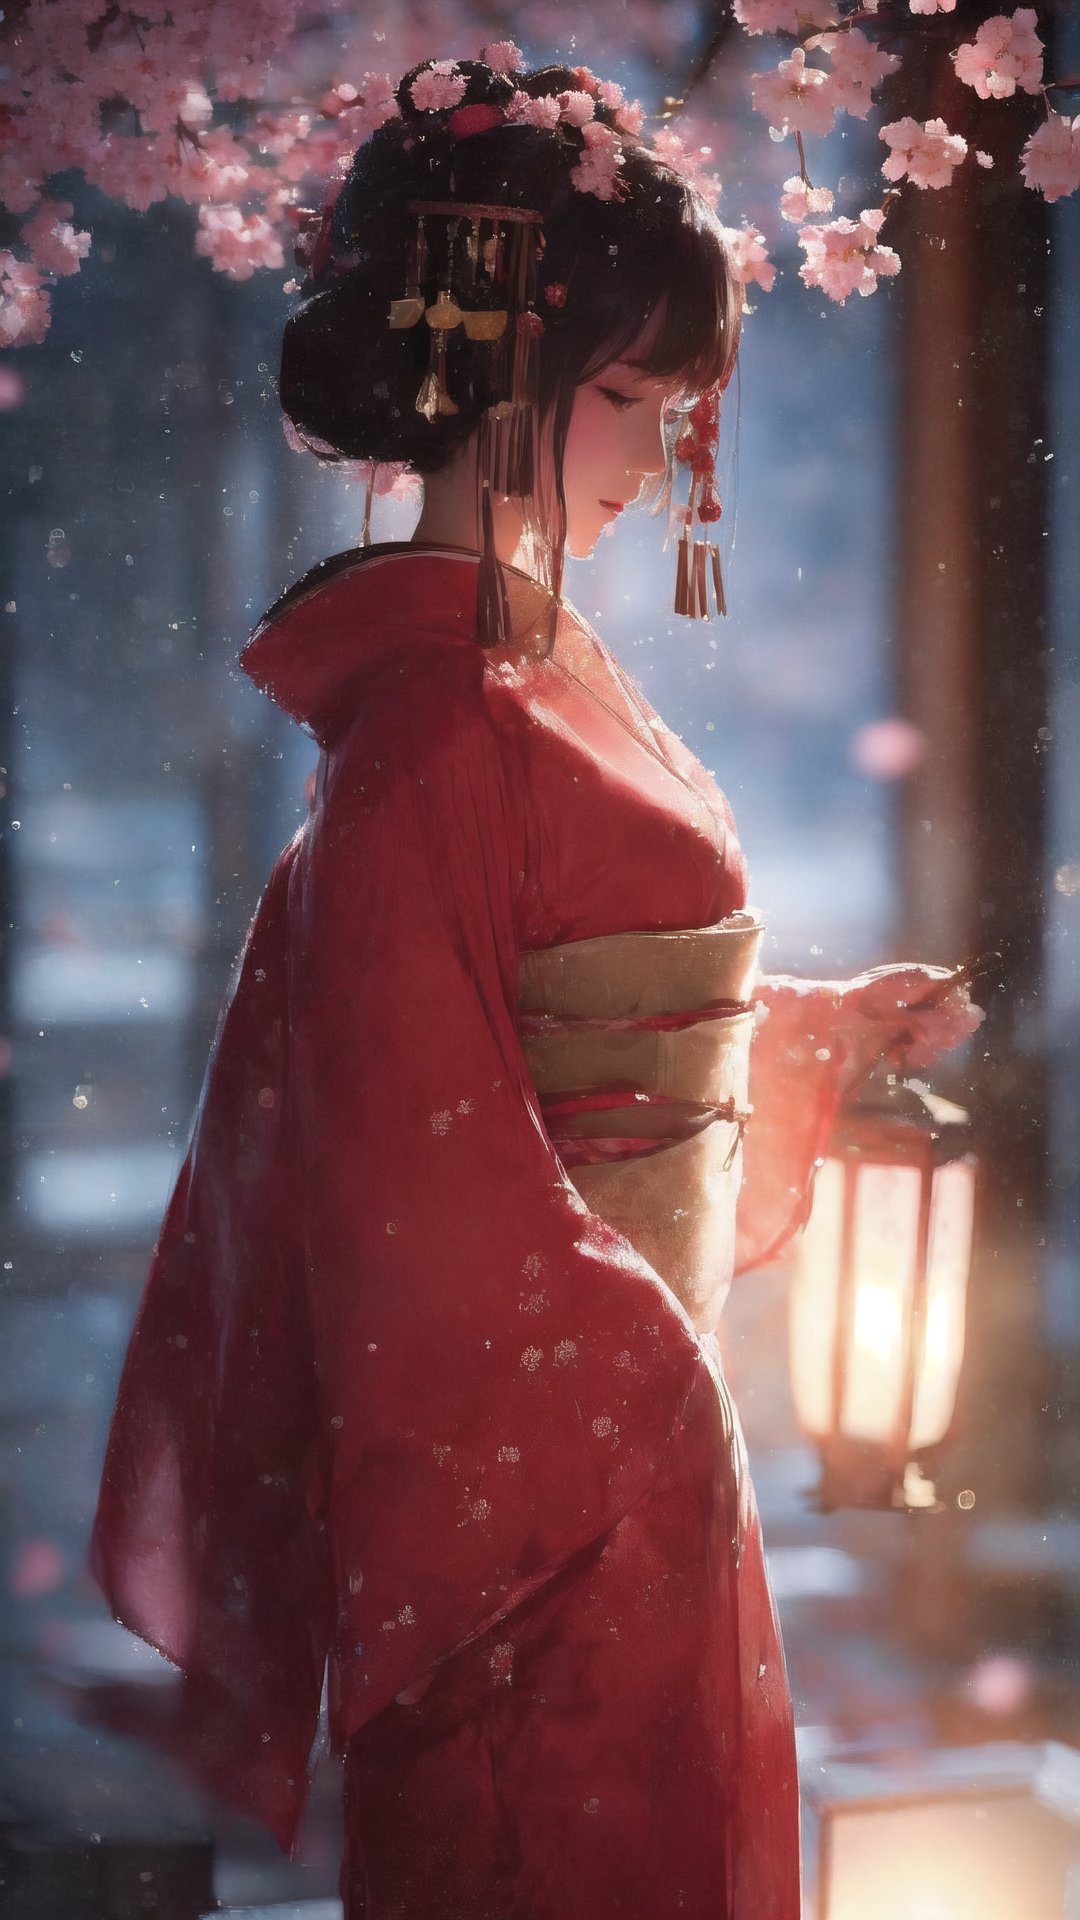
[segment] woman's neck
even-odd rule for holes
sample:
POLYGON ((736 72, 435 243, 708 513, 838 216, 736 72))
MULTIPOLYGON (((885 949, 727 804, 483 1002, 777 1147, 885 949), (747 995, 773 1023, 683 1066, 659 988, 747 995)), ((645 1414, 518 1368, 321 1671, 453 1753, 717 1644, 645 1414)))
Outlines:
MULTIPOLYGON (((411 537, 414 542, 430 545, 444 545, 477 552, 482 548, 482 530, 478 522, 476 471, 477 448, 475 436, 467 441, 456 459, 438 473, 425 477, 423 507, 411 537)), ((492 498, 496 556, 506 564, 521 565, 519 551, 522 532, 522 517, 511 499, 496 495, 492 498)))

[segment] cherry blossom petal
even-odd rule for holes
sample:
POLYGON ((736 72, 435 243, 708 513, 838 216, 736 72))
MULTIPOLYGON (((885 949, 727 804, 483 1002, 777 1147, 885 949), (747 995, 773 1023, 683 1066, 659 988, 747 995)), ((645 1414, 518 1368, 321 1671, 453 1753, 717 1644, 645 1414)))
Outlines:
POLYGON ((1047 201, 1055 201, 1076 191, 1080 186, 1080 115, 1070 121, 1066 115, 1051 113, 1043 124, 1030 136, 1022 151, 1022 174, 1026 186, 1042 192, 1047 201))
POLYGON ((831 98, 836 108, 859 118, 865 118, 873 105, 872 93, 888 75, 900 67, 900 58, 883 51, 870 39, 854 27, 843 33, 823 34, 813 43, 828 55, 833 83, 831 98))
POLYGON ((822 135, 831 130, 834 122, 835 88, 832 76, 823 69, 807 66, 804 48, 798 47, 769 74, 751 74, 753 107, 767 118, 771 127, 784 134, 797 132, 822 135))
POLYGON ((780 207, 782 218, 795 225, 808 221, 809 216, 832 212, 834 204, 834 196, 830 189, 823 187, 811 187, 798 175, 794 175, 783 183, 780 207))
POLYGON ((922 189, 946 187, 951 184, 954 170, 966 156, 967 144, 962 136, 952 134, 943 120, 933 119, 921 125, 909 115, 880 129, 879 138, 890 147, 889 156, 882 166, 882 173, 891 183, 906 178, 916 187, 922 189))
POLYGON ((745 223, 739 228, 722 227, 721 231, 728 250, 734 279, 743 286, 756 283, 766 292, 771 290, 775 280, 776 267, 768 258, 765 237, 756 226, 745 223))
POLYGON ((490 42, 481 49, 481 60, 495 72, 504 75, 521 71, 525 66, 525 58, 521 51, 511 39, 490 42))
POLYGON ((466 90, 466 79, 457 69, 453 62, 438 62, 421 72, 413 81, 409 90, 412 103, 416 111, 440 111, 457 107, 466 90))
POLYGON ((1022 7, 1009 16, 997 14, 980 26, 973 41, 961 44, 953 56, 957 77, 984 99, 1009 97, 1019 88, 1033 95, 1041 90, 1043 78, 1043 44, 1037 33, 1037 16, 1034 8, 1022 7))

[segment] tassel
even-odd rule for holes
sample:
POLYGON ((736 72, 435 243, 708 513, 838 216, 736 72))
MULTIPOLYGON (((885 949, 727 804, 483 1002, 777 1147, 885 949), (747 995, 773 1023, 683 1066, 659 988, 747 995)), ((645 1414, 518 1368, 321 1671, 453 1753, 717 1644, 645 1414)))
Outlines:
POLYGON ((424 217, 419 214, 414 239, 411 269, 404 296, 391 302, 389 314, 389 325, 392 330, 401 330, 411 328, 423 317, 425 306, 423 291, 423 282, 426 275, 427 255, 426 231, 424 217))
POLYGON ((370 464, 366 482, 363 521, 358 545, 362 548, 370 544, 375 470, 375 464, 373 460, 370 464))
POLYGON ((706 584, 706 543, 702 541, 694 541, 694 555, 692 596, 694 617, 708 619, 708 606, 706 584))
POLYGON ((677 539, 677 570, 674 607, 676 613, 684 616, 689 614, 689 534, 684 531, 677 539))
POLYGON ((724 589, 719 548, 714 543, 710 550, 711 554, 712 576, 718 614, 723 617, 728 617, 728 609, 724 589))
POLYGON ((496 554, 490 468, 495 447, 485 419, 481 426, 478 463, 481 554, 477 577, 477 625, 479 644, 486 649, 509 646, 512 634, 509 600, 504 576, 496 554))

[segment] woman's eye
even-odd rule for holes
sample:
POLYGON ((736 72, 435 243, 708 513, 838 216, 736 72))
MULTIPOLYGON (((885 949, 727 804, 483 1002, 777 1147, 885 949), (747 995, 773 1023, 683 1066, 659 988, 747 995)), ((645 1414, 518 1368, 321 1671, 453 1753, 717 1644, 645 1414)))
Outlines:
POLYGON ((597 390, 620 412, 636 404, 634 397, 623 394, 606 386, 599 386, 597 390))

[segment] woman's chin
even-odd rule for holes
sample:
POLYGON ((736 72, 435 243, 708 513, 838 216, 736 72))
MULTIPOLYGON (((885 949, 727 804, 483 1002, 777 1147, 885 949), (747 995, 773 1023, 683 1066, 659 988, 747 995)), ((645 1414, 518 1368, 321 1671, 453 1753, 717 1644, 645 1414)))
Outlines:
POLYGON ((592 529, 568 531, 566 542, 566 551, 572 558, 586 560, 593 556, 604 527, 592 529))

